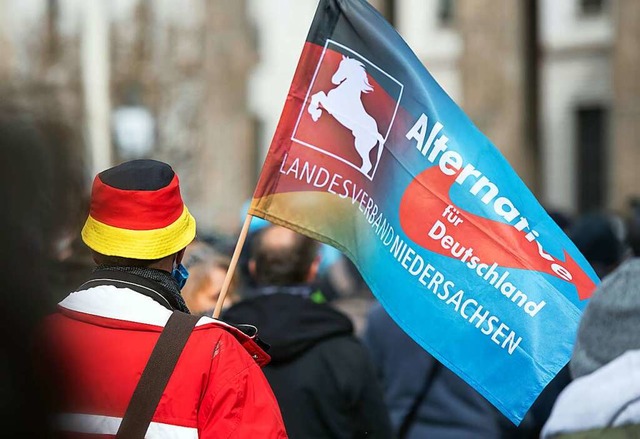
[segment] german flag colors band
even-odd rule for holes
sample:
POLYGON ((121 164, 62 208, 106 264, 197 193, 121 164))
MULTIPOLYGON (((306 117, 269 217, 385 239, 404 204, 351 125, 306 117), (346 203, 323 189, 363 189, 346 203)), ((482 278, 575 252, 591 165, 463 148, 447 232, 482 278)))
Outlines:
POLYGON ((168 164, 151 160, 138 160, 127 162, 98 174, 94 180, 92 189, 90 213, 82 231, 83 241, 93 250, 104 255, 146 260, 159 259, 177 252, 184 248, 194 239, 196 231, 195 221, 184 204, 180 193, 178 177, 168 164))
POLYGON ((178 219, 167 227, 148 230, 132 230, 114 227, 100 222, 89 216, 82 230, 83 241, 92 249, 99 253, 109 256, 119 256, 136 259, 150 260, 159 259, 177 252, 184 248, 195 238, 196 230, 195 220, 189 212, 185 205, 183 211, 178 219))

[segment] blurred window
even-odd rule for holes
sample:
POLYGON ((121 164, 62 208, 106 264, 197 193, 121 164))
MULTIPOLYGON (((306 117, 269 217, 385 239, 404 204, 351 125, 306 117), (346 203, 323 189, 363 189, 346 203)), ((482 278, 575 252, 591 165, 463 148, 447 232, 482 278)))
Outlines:
POLYGON ((252 175, 255 176, 252 182, 253 186, 257 184, 257 176, 260 175, 264 159, 270 145, 263 143, 265 131, 265 122, 259 118, 255 116, 252 118, 253 140, 254 145, 253 155, 251 159, 254 166, 252 169, 252 175))
POLYGON ((454 0, 439 0, 438 7, 438 20, 440 25, 445 26, 449 26, 453 23, 455 12, 455 7, 454 0))
POLYGON ((120 158, 127 160, 147 157, 151 152, 153 148, 155 140, 155 121, 149 110, 145 107, 139 106, 124 106, 116 108, 112 116, 112 120, 115 142, 120 158))
POLYGON ((603 0, 579 0, 580 12, 583 15, 591 16, 598 15, 602 13, 604 9, 604 5, 605 1, 603 0))
POLYGON ((577 156, 578 208, 583 212, 603 208, 607 192, 607 155, 606 157, 608 134, 608 109, 602 105, 578 107, 576 111, 576 152, 577 156))

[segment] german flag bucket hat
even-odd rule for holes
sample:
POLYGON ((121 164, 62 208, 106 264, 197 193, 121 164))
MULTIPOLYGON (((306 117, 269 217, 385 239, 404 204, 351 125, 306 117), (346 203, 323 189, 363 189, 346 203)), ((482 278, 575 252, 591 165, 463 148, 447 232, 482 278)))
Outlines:
POLYGON ((146 260, 160 259, 177 252, 184 248, 194 239, 196 231, 196 222, 183 202, 180 192, 178 176, 169 165, 155 160, 133 160, 101 172, 95 177, 92 188, 89 216, 82 230, 83 241, 93 250, 104 255, 146 260))

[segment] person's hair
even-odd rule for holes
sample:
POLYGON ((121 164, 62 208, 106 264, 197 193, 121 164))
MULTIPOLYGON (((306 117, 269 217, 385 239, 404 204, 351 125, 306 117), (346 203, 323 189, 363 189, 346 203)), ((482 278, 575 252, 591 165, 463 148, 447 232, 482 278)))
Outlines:
POLYGON ((124 266, 133 267, 146 268, 160 261, 165 258, 161 258, 152 260, 145 260, 130 258, 115 256, 110 256, 104 255, 95 251, 92 251, 93 256, 95 261, 98 265, 115 266, 119 266, 124 267, 124 266))
POLYGON ((627 257, 630 252, 627 242, 627 231, 625 222, 618 215, 608 212, 590 212, 577 219, 568 231, 568 236, 592 266, 601 279, 610 273, 627 257))
MULTIPOLYGON (((203 291, 211 287, 212 281, 210 274, 212 270, 217 268, 228 272, 230 265, 230 258, 216 250, 216 248, 202 241, 195 241, 187 247, 184 258, 183 263, 189 272, 189 278, 185 286, 182 291, 183 296, 187 302, 193 297, 195 297, 203 291)), ((228 288, 227 303, 232 303, 235 301, 237 285, 237 275, 234 275, 228 288)))
POLYGON ((265 239, 275 226, 270 226, 258 232, 253 245, 251 257, 255 264, 254 279, 257 285, 267 285, 282 286, 306 283, 310 268, 318 254, 318 243, 312 239, 292 231, 293 239, 285 242, 275 242, 270 239, 265 239))
POLYGON ((1 171, 3 186, 3 201, 10 218, 21 229, 9 228, 14 236, 30 236, 30 240, 39 240, 44 255, 51 257, 56 251, 56 243, 68 233, 75 234, 80 228, 85 217, 87 206, 84 188, 82 146, 77 130, 73 129, 70 121, 62 115, 57 100, 11 89, 0 88, 0 115, 1 171))

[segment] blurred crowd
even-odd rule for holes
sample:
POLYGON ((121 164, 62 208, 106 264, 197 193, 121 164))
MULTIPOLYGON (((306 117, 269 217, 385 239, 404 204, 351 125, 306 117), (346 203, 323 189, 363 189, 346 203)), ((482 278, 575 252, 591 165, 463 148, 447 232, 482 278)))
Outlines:
MULTIPOLYGON (((379 306, 351 262, 334 249, 255 217, 225 300, 222 320, 234 324, 251 324, 258 328, 260 338, 270 346, 271 361, 263 370, 277 400, 290 438, 326 437, 409 438, 511 438, 556 437, 587 430, 625 429, 640 422, 640 338, 637 333, 640 311, 640 200, 634 201, 626 218, 612 212, 592 212, 576 216, 550 210, 550 215, 570 237, 602 280, 583 317, 571 362, 545 390, 518 428, 513 425, 479 394, 410 339, 379 306)), ((60 391, 56 378, 39 370, 48 363, 42 353, 32 350, 31 337, 44 316, 55 311, 55 304, 77 288, 95 267, 90 250, 81 242, 79 230, 88 213, 89 189, 75 134, 65 122, 48 117, 7 98, 0 109, 1 199, 6 202, 2 217, 2 351, 2 420, 9 437, 49 437, 49 424, 32 420, 43 419, 54 410, 60 391)), ((182 262, 190 274, 181 296, 192 314, 211 317, 231 261, 235 239, 200 233, 186 249, 182 262)))

